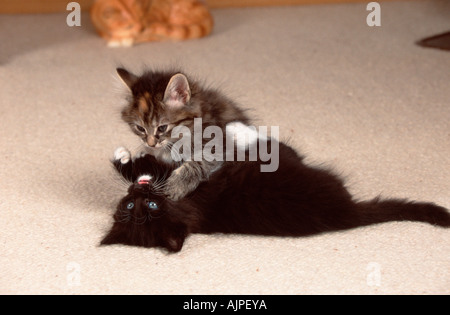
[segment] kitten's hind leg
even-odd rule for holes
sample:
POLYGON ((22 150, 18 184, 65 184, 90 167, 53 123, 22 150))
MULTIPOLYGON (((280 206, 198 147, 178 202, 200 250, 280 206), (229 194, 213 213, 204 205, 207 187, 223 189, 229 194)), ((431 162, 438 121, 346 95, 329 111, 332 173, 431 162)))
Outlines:
POLYGON ((113 157, 112 163, 117 171, 128 181, 132 181, 132 169, 133 169, 132 165, 133 163, 131 158, 131 154, 129 150, 123 147, 120 147, 115 150, 114 155, 114 159, 113 157))

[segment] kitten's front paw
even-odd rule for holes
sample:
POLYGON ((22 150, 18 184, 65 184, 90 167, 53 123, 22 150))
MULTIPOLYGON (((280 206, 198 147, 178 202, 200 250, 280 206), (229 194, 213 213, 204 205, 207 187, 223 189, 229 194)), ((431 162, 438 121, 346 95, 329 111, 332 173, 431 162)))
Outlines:
POLYGON ((109 40, 107 44, 107 46, 112 48, 121 47, 129 47, 133 46, 134 41, 133 38, 125 38, 123 39, 109 40))
POLYGON ((164 193, 170 200, 175 201, 181 200, 183 198, 197 187, 197 185, 193 185, 192 183, 188 183, 184 181, 177 176, 176 176, 171 175, 167 180, 166 184, 164 188, 164 193))
POLYGON ((185 192, 183 190, 183 185, 173 180, 172 181, 170 177, 169 178, 166 183, 164 190, 164 195, 165 193, 166 197, 173 201, 177 201, 181 199, 185 196, 185 192))
POLYGON ((121 160, 119 161, 123 164, 125 164, 129 162, 131 158, 131 154, 129 150, 123 147, 118 147, 114 152, 114 160, 121 160))

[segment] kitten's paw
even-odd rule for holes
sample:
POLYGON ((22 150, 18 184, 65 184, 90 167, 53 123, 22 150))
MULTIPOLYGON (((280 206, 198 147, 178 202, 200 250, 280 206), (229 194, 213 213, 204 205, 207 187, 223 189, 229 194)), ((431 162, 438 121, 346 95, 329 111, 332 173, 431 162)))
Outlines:
POLYGON ((129 47, 133 46, 134 42, 135 41, 131 38, 126 38, 128 39, 122 39, 122 42, 121 43, 123 47, 129 47))
POLYGON ((125 164, 129 162, 131 158, 131 154, 129 150, 123 147, 118 147, 114 152, 114 160, 121 160, 119 161, 123 164, 125 164))
POLYGON ((121 46, 121 42, 117 40, 111 40, 107 42, 107 46, 112 48, 119 47, 121 46))
POLYGON ((137 154, 137 158, 141 158, 148 154, 149 153, 144 152, 146 151, 142 151, 138 153, 137 154))
POLYGON ((166 197, 173 201, 177 201, 182 199, 183 198, 188 194, 194 190, 195 190, 196 186, 192 187, 181 180, 176 176, 170 176, 168 179, 164 188, 164 193, 166 197))
POLYGON ((112 48, 121 47, 130 47, 132 46, 134 42, 133 38, 123 38, 125 39, 110 40, 108 41, 107 46, 112 48))

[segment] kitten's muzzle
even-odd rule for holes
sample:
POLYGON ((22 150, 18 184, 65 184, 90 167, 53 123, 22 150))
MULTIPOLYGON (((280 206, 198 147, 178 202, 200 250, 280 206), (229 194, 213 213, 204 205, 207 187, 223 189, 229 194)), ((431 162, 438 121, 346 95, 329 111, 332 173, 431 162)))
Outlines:
POLYGON ((156 137, 152 136, 147 136, 146 143, 148 146, 153 148, 154 147, 157 145, 157 141, 156 137))

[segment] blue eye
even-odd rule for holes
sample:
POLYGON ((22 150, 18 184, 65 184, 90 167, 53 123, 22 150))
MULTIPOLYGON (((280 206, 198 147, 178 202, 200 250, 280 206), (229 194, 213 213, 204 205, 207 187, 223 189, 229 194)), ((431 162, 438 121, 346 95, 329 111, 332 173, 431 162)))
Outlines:
POLYGON ((133 202, 129 202, 127 205, 127 209, 133 209, 134 205, 134 203, 133 202))
POLYGON ((156 203, 152 201, 151 202, 147 202, 149 203, 147 204, 149 208, 153 210, 158 209, 158 207, 156 203))

